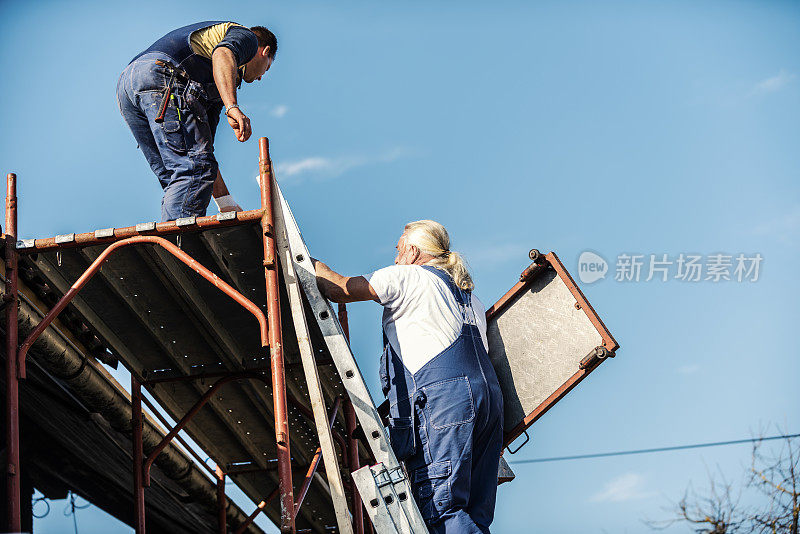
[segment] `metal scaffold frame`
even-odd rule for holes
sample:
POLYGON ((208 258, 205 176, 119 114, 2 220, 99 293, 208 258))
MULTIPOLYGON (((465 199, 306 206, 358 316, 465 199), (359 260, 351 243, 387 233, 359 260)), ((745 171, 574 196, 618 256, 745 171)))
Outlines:
MULTIPOLYGON (((19 295, 16 174, 7 174, 6 214, 4 239, 5 245, 6 290, 2 297, 6 316, 6 429, 7 461, 4 469, 9 511, 3 525, 11 532, 21 531, 20 442, 19 419, 19 381, 26 378, 26 355, 33 344, 115 251, 126 247, 148 244, 158 246, 194 271, 252 314, 258 322, 262 354, 270 365, 262 370, 237 371, 147 379, 131 368, 132 459, 135 533, 145 534, 145 488, 150 485, 150 470, 157 456, 175 439, 217 481, 218 533, 227 534, 225 483, 228 475, 220 465, 213 469, 178 435, 219 389, 234 380, 258 380, 272 387, 278 485, 236 530, 237 534, 244 532, 272 499, 280 498, 280 532, 295 533, 295 521, 323 456, 336 459, 324 447, 322 436, 296 497, 292 481, 292 464, 288 412, 289 403, 313 422, 316 414, 319 429, 319 414, 308 409, 287 391, 282 338, 278 256, 275 231, 276 225, 275 206, 279 204, 267 138, 260 138, 259 145, 260 222, 267 306, 265 313, 254 303, 174 244, 163 237, 201 228, 237 225, 237 218, 226 215, 193 218, 189 226, 180 220, 154 225, 146 230, 152 235, 139 235, 140 228, 117 229, 110 233, 78 234, 65 243, 50 239, 36 240, 32 248, 36 250, 54 250, 82 244, 110 244, 64 294, 23 342, 19 343, 18 307, 19 295), (141 390, 164 382, 203 380, 213 375, 217 379, 175 425, 171 425, 141 390), (143 449, 143 403, 165 427, 166 434, 158 445, 146 456, 143 449)), ((350 399, 346 395, 335 398, 333 405, 327 413, 328 435, 336 439, 342 450, 343 461, 352 471, 360 468, 356 416, 350 399), (332 426, 341 409, 346 423, 346 437, 341 436, 332 426)), ((359 497, 353 484, 349 482, 353 532, 365 533, 364 515, 359 497)), ((346 310, 341 305, 339 317, 346 330, 346 310)), ((252 212, 238 222, 255 220, 252 212)), ((326 466, 330 476, 331 470, 340 466, 326 466)), ((255 466, 252 471, 264 471, 255 466)), ((294 305, 290 313, 297 313, 294 305)))

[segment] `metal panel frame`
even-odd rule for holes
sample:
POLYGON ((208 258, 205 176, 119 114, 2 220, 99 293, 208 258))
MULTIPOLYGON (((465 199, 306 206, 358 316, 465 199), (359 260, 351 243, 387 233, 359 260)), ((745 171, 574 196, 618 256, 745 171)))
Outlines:
MULTIPOLYGON (((566 286, 576 301, 576 306, 583 311, 602 339, 609 358, 613 357, 619 345, 554 252, 542 255, 534 248, 529 255, 534 262, 521 273, 519 281, 486 312, 487 323, 513 303, 516 298, 526 292, 536 278, 548 269, 552 269, 566 286)), ((579 369, 558 388, 534 409, 524 417, 522 421, 504 435, 504 447, 508 447, 532 425, 604 361, 606 357, 585 359, 585 355, 578 355, 585 360, 579 369)))

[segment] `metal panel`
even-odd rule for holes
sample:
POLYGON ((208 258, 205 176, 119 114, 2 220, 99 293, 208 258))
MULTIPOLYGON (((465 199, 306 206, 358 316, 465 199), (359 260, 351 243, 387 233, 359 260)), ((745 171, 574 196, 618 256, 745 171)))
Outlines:
POLYGON ((495 368, 503 391, 505 408, 504 422, 507 446, 522 433, 600 363, 605 356, 613 356, 618 345, 553 252, 543 257, 531 252, 536 262, 523 272, 520 283, 516 285, 487 312, 487 330, 490 358, 495 368), (594 354, 597 347, 601 348, 600 357, 586 357, 594 354))

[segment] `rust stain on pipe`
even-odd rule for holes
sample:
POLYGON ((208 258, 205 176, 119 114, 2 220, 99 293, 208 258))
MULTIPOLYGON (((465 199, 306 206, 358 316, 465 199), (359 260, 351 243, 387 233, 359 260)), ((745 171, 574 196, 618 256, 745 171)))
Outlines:
POLYGON ((294 509, 287 403, 285 381, 278 280, 278 275, 275 263, 276 245, 273 233, 274 224, 273 203, 273 170, 269 152, 269 142, 265 136, 259 139, 259 161, 261 204, 263 215, 261 220, 269 328, 268 332, 271 351, 271 362, 273 389, 274 420, 277 449, 281 519, 281 532, 290 533, 295 532, 294 509))

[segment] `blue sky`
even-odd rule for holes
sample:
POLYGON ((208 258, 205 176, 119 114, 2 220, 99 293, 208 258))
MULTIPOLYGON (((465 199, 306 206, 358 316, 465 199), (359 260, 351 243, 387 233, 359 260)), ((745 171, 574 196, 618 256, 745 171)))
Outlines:
MULTIPOLYGON (((217 156, 234 198, 247 209, 258 207, 256 137, 268 135, 281 183, 313 254, 346 274, 365 273, 392 262, 397 235, 407 221, 428 217, 442 221, 474 270, 478 296, 489 306, 514 283, 532 247, 556 251, 574 275, 580 253, 590 249, 610 262, 607 278, 582 288, 623 348, 532 428, 532 441, 514 459, 746 438, 761 426, 777 423, 800 432, 799 357, 793 334, 799 317, 797 265, 800 226, 800 4, 796 2, 512 2, 300 3, 138 2, 135 7, 109 2, 4 2, 0 5, 0 67, 6 74, 0 92, 4 117, 0 131, 0 165, 19 174, 20 236, 41 237, 158 219, 161 191, 116 109, 115 80, 130 58, 172 28, 203 19, 226 19, 269 26, 279 37, 279 55, 265 80, 242 88, 239 103, 252 120, 253 138, 242 145, 223 123, 218 131, 217 156), (758 282, 615 282, 613 267, 619 254, 668 254, 673 261, 680 254, 762 254, 758 282)), ((747 445, 652 455, 516 466, 517 480, 500 488, 494 532, 645 532, 641 519, 662 519, 690 482, 703 488, 707 467, 737 478, 750 458, 747 445)), ((380 308, 368 303, 349 306, 354 350, 376 395, 380 308)), ((81 533, 130 531, 92 507, 77 513, 81 533)), ((40 533, 71 531, 73 524, 57 510, 36 525, 40 533)), ((676 525, 666 532, 689 532, 676 525)))

